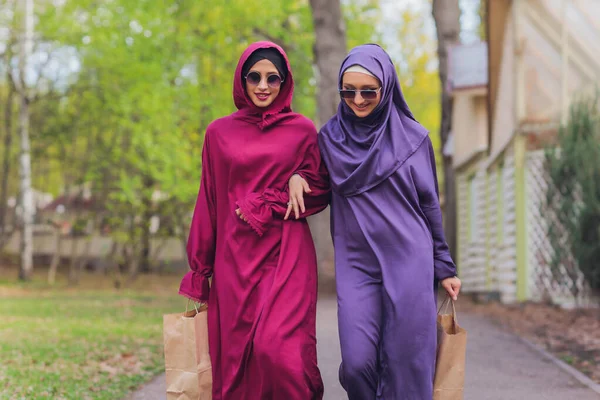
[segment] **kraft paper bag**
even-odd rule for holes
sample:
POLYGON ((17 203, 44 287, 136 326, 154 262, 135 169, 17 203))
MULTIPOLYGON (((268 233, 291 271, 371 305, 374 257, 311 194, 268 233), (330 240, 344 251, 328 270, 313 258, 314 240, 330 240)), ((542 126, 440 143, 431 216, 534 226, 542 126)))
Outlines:
POLYGON ((466 355, 467 333, 457 322, 455 306, 451 298, 447 297, 440 307, 437 317, 438 345, 435 375, 433 400, 463 400, 464 393, 465 363, 466 355), (451 313, 447 314, 439 313, 448 306, 451 303, 451 313))
POLYGON ((167 396, 167 400, 212 400, 212 370, 209 353, 208 342, 207 310, 206 306, 182 313, 163 315, 163 332, 167 396))

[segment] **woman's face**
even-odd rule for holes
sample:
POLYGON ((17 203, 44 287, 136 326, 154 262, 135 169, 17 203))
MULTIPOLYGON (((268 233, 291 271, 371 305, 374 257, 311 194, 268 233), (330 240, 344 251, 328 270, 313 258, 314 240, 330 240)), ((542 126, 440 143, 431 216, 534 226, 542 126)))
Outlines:
POLYGON ((281 78, 277 69, 273 63, 266 59, 262 59, 252 66, 245 78, 246 91, 254 105, 261 108, 268 107, 276 98, 280 92, 281 78))
POLYGON ((358 72, 346 72, 343 76, 341 93, 344 101, 350 107, 357 117, 361 118, 368 117, 379 103, 381 98, 381 85, 378 79, 372 76, 358 72), (363 94, 369 99, 364 98, 360 90, 366 90, 370 91, 363 94), (369 98, 369 94, 374 97, 369 98), (350 91, 357 91, 353 93, 350 91))

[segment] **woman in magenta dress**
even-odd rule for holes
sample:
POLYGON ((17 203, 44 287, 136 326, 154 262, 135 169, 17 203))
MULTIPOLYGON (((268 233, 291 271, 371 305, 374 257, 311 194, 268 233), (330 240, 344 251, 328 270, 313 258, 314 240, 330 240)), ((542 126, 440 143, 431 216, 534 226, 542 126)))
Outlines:
POLYGON ((208 303, 209 348, 213 369, 213 400, 270 399, 301 400, 323 398, 323 386, 316 358, 316 332, 317 269, 315 249, 305 217, 323 210, 330 200, 329 180, 318 149, 316 128, 309 119, 290 110, 294 84, 287 56, 281 48, 271 42, 259 42, 250 46, 242 55, 235 72, 233 96, 238 111, 211 123, 206 132, 203 151, 201 185, 192 221, 187 250, 191 271, 186 274, 180 286, 180 294, 196 301, 208 303), (288 217, 291 209, 288 183, 305 179, 303 212, 288 217))

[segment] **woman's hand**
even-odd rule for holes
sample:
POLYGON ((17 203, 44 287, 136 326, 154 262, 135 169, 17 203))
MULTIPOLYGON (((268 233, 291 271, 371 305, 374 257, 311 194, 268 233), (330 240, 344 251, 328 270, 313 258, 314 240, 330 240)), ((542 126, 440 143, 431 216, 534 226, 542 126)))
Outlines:
POLYGON ((299 219, 300 215, 300 212, 305 213, 305 206, 303 197, 305 192, 310 194, 311 190, 306 180, 299 175, 295 174, 289 179, 289 197, 288 208, 284 220, 288 219, 293 209, 296 219, 299 219))
POLYGON ((235 212, 236 212, 237 216, 241 219, 246 222, 248 222, 247 218, 246 217, 241 211, 238 207, 235 212))
POLYGON ((459 278, 457 277, 451 277, 443 280, 441 282, 442 287, 443 287, 451 298, 455 301, 456 301, 461 287, 461 282, 459 278))

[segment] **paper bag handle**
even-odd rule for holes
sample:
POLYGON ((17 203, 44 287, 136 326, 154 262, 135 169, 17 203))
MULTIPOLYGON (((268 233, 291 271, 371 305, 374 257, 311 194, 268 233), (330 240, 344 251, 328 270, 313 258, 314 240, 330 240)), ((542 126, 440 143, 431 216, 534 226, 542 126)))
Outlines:
MULTIPOLYGON (((197 305, 195 301, 193 302, 197 315, 199 312, 199 310, 197 305)), ((186 313, 188 312, 189 304, 192 300, 190 299, 188 299, 188 301, 186 305, 186 313)))
POLYGON ((447 309, 448 302, 449 303, 451 303, 453 321, 456 326, 457 322, 457 315, 455 307, 455 303, 453 299, 449 296, 446 296, 446 297, 440 306, 438 310, 438 315, 441 312, 445 305, 447 309))

